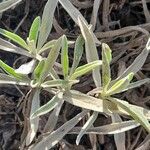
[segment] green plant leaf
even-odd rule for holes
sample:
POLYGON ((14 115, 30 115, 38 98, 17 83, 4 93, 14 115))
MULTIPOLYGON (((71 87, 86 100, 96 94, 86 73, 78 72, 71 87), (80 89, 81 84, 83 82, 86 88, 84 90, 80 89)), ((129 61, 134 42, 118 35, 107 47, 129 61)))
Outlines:
POLYGON ((1 60, 0 61, 0 66, 5 72, 19 80, 23 80, 21 81, 26 80, 29 78, 27 76, 22 74, 18 73, 15 72, 15 69, 14 69, 8 65, 6 64, 1 60))
POLYGON ((102 46, 102 82, 104 91, 106 91, 109 84, 111 80, 111 74, 110 67, 110 63, 112 59, 111 50, 107 44, 103 43, 102 46))
MULTIPOLYGON (((135 121, 131 120, 132 121, 125 121, 117 123, 113 123, 101 126, 96 127, 92 127, 88 129, 87 130, 85 134, 95 134, 99 135, 104 134, 102 135, 107 134, 116 134, 124 132, 135 128, 139 126, 140 124, 135 121)), ((81 127, 75 127, 68 133, 71 134, 79 134, 79 133, 81 129, 81 127)))
MULTIPOLYGON (((121 150, 119 149, 123 150, 126 150, 125 145, 126 142, 125 137, 125 132, 121 132, 123 133, 114 134, 114 139, 117 150, 121 150)), ((121 122, 119 123, 123 122, 121 118, 118 114, 112 114, 111 117, 113 123, 114 123, 121 122)))
POLYGON ((0 38, 0 50, 4 50, 5 51, 14 53, 22 55, 29 57, 33 57, 29 52, 21 48, 16 46, 9 42, 5 40, 0 38))
POLYGON ((38 43, 37 48, 40 49, 46 41, 49 35, 52 28, 53 19, 54 15, 54 12, 56 8, 58 1, 59 0, 48 0, 44 8, 44 11, 43 12, 41 25, 39 33, 38 43))
POLYGON ((36 62, 35 58, 34 60, 33 58, 32 60, 26 63, 21 65, 18 69, 15 69, 15 72, 23 75, 27 75, 33 72, 36 62))
POLYGON ((31 115, 31 119, 33 119, 40 116, 45 114, 49 112, 55 108, 60 100, 62 100, 62 94, 64 93, 61 92, 57 94, 49 101, 49 102, 42 106, 38 109, 31 115))
POLYGON ((10 39, 18 44, 24 48, 28 50, 28 45, 26 43, 21 37, 14 33, 8 31, 4 29, 0 28, 0 34, 1 34, 6 37, 10 39))
POLYGON ((51 133, 46 135, 47 136, 44 136, 42 140, 41 139, 38 143, 31 145, 32 146, 28 149, 36 150, 40 150, 44 148, 42 147, 47 147, 45 148, 50 149, 60 141, 74 126, 86 115, 88 111, 86 110, 84 111, 83 111, 75 116, 75 117, 65 123, 59 128, 51 133))
POLYGON ((39 54, 49 49, 50 49, 55 45, 56 41, 57 40, 52 40, 48 42, 39 50, 38 49, 39 53, 38 51, 39 54))
POLYGON ((95 69, 95 68, 100 66, 101 64, 102 66, 102 61, 98 60, 96 61, 94 61, 90 63, 84 65, 77 68, 74 73, 70 76, 70 79, 74 80, 75 79, 78 77, 79 77, 85 74, 90 71, 95 69))
POLYGON ((112 81, 111 84, 113 84, 117 82, 119 80, 123 78, 129 74, 129 73, 133 72, 134 74, 138 72, 140 70, 144 63, 150 51, 150 45, 149 47, 150 41, 150 39, 149 39, 146 46, 143 50, 136 58, 132 64, 121 74, 123 75, 120 75, 117 79, 112 81))
POLYGON ((0 2, 0 13, 2 13, 2 12, 7 10, 7 9, 11 8, 23 0, 8 0, 6 1, 0 2))
POLYGON ((93 112, 93 113, 84 125, 81 129, 81 130, 78 135, 76 140, 76 144, 79 145, 79 143, 82 137, 86 132, 93 124, 98 116, 98 112, 93 112))
POLYGON ((138 122, 149 132, 150 132, 150 124, 147 118, 146 118, 144 110, 142 112, 140 109, 139 110, 137 106, 131 105, 129 103, 122 100, 120 100, 116 98, 110 98, 108 99, 121 107, 126 111, 138 122))
POLYGON ((128 85, 129 85, 131 80, 132 80, 134 74, 132 73, 131 73, 124 78, 120 80, 113 85, 111 85, 113 86, 109 88, 109 89, 106 93, 107 97, 109 95, 111 95, 122 92, 122 90, 123 92, 125 88, 126 89, 128 85))
POLYGON ((39 78, 40 80, 41 73, 43 69, 44 64, 45 66, 45 62, 46 60, 44 58, 43 60, 39 62, 35 69, 33 73, 34 79, 34 80, 38 82, 39 78))
POLYGON ((77 39, 75 43, 74 54, 73 62, 70 72, 69 76, 71 76, 74 72, 78 65, 81 59, 83 53, 83 49, 84 41, 83 37, 80 35, 77 39))
POLYGON ((70 90, 70 92, 68 92, 64 93, 63 97, 66 102, 67 100, 67 102, 72 104, 73 105, 83 108, 99 112, 104 112, 108 113, 109 112, 105 106, 104 103, 106 102, 101 99, 97 99, 93 97, 83 94, 77 91, 70 90))
POLYGON ((41 87, 45 88, 49 87, 53 87, 60 86, 60 87, 65 86, 68 84, 70 85, 80 82, 77 80, 69 80, 67 81, 59 79, 55 79, 57 80, 47 81, 41 84, 41 87))
POLYGON ((40 16, 39 16, 35 18, 31 26, 29 33, 29 41, 32 41, 33 40, 35 44, 37 41, 38 35, 41 21, 40 16))
MULTIPOLYGON (((94 61, 99 60, 99 58, 96 46, 93 35, 93 33, 84 20, 80 18, 78 18, 79 25, 83 36, 85 41, 85 42, 86 58, 88 63, 94 61)), ((92 75, 93 75, 93 79, 95 83, 96 86, 99 87, 101 86, 101 81, 100 68, 96 68, 95 70, 94 68, 92 75)))
POLYGON ((146 84, 150 83, 150 78, 145 78, 147 79, 140 80, 129 84, 122 92, 129 90, 134 88, 139 87, 142 85, 148 83, 146 84))
POLYGON ((68 50, 68 45, 67 38, 64 34, 62 37, 62 44, 61 57, 61 61, 62 67, 64 78, 65 80, 68 76, 69 65, 68 50))
MULTIPOLYGON (((29 129, 26 139, 26 145, 28 146, 33 140, 37 132, 39 125, 39 117, 34 118, 36 119, 31 119, 30 117, 29 123, 30 123, 29 125, 29 129)), ((35 89, 31 91, 33 92, 29 94, 31 95, 30 96, 28 100, 32 101, 31 106, 30 116, 38 109, 39 109, 40 105, 40 89, 35 89)))
MULTIPOLYGON (((88 26, 88 24, 86 20, 77 8, 72 4, 70 0, 64 0, 66 1, 62 0, 59 0, 59 2, 64 8, 74 21, 77 25, 79 25, 78 18, 79 16, 81 18, 84 23, 88 26)), ((100 44, 102 43, 97 39, 97 38, 93 32, 92 31, 92 35, 94 39, 95 43, 100 44)))
POLYGON ((53 132, 59 118, 59 115, 64 102, 62 99, 61 101, 59 101, 57 105, 54 109, 49 116, 48 120, 44 128, 43 133, 50 132, 48 133, 53 132))
POLYGON ((0 73, 0 84, 6 84, 6 85, 10 84, 15 85, 19 85, 30 86, 30 81, 20 81, 15 78, 5 74, 0 73))
POLYGON ((43 67, 43 71, 41 73, 40 80, 45 80, 45 79, 52 69, 53 66, 57 58, 58 57, 62 42, 62 37, 61 37, 56 41, 55 45, 54 45, 49 53, 47 59, 46 57, 45 65, 43 67))

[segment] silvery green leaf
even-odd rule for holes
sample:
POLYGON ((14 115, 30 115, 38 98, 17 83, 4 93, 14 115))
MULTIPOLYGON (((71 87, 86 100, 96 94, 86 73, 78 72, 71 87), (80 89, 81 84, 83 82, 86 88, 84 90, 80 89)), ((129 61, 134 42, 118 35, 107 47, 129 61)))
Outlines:
MULTIPOLYGON (((96 46, 93 35, 92 31, 89 28, 85 21, 78 17, 78 21, 80 29, 85 41, 85 45, 86 57, 88 63, 94 61, 99 60, 99 58, 96 46)), ((101 81, 100 68, 96 68, 95 70, 94 68, 92 75, 93 75, 93 79, 97 87, 100 87, 101 85, 101 81)))
POLYGON ((33 57, 29 52, 21 48, 16 46, 9 42, 5 40, 0 38, 0 50, 4 50, 5 51, 14 53, 22 55, 29 57, 33 57))
POLYGON ((79 145, 79 143, 82 137, 86 132, 93 124, 95 120, 96 120, 98 116, 98 112, 93 112, 93 113, 84 125, 81 129, 81 130, 78 135, 76 140, 76 144, 79 145))
POLYGON ((123 78, 119 80, 107 90, 105 94, 107 95, 111 95, 122 92, 123 91, 125 90, 123 89, 126 89, 128 85, 129 85, 131 80, 132 80, 134 74, 132 73, 130 73, 130 74, 123 78))
POLYGON ((36 110, 35 109, 34 114, 33 112, 30 118, 33 119, 40 116, 45 114, 49 112, 55 108, 58 104, 58 102, 62 100, 62 94, 64 93, 59 92, 61 93, 56 94, 50 101, 36 110))
POLYGON ((43 68, 43 67, 45 64, 45 59, 41 60, 43 61, 40 61, 36 67, 33 72, 34 80, 38 82, 38 81, 40 78, 43 68))
MULTIPOLYGON (((117 123, 113 123, 97 127, 91 127, 91 128, 87 130, 85 134, 97 134, 99 135, 104 134, 102 135, 107 134, 116 134, 124 132, 135 128, 139 126, 140 124, 135 121, 131 120, 132 121, 125 121, 117 123)), ((68 133, 71 134, 79 134, 79 133, 81 129, 81 127, 75 127, 68 133)))
POLYGON ((67 38, 64 34, 62 37, 62 44, 61 57, 61 61, 62 67, 64 78, 65 79, 68 77, 69 65, 68 50, 68 43, 67 38))
POLYGON ((78 21, 78 17, 82 18, 86 23, 87 25, 87 22, 83 16, 77 8, 75 8, 69 0, 64 0, 66 1, 62 0, 59 0, 59 2, 64 8, 68 13, 77 25, 78 23, 79 25, 78 21))
POLYGON ((102 44, 102 82, 104 90, 105 91, 106 91, 109 84, 111 80, 111 76, 110 63, 112 59, 111 50, 107 44, 103 43, 102 44))
POLYGON ((85 94, 83 94, 77 91, 70 90, 69 92, 64 93, 63 98, 63 99, 69 103, 71 103, 71 104, 76 106, 79 107, 95 111, 100 112, 104 112, 109 113, 109 112, 105 106, 105 104, 104 103, 108 100, 104 101, 102 99, 98 99, 87 95, 85 94))
POLYGON ((50 49, 55 45, 56 41, 57 40, 52 40, 48 42, 39 50, 38 54, 39 53, 40 54, 41 53, 49 49, 50 49))
POLYGON ((126 111, 138 122, 149 132, 150 132, 150 124, 145 114, 146 113, 144 109, 143 110, 142 112, 141 109, 140 110, 137 106, 131 105, 129 103, 122 100, 120 100, 116 98, 108 98, 108 99, 121 107, 126 111))
POLYGON ((58 57, 62 42, 62 37, 61 37, 56 41, 55 45, 54 45, 49 53, 47 59, 46 57, 45 65, 43 67, 43 71, 41 73, 41 77, 40 75, 41 80, 45 80, 45 79, 50 72, 57 58, 58 57))
POLYGON ((6 85, 10 84, 15 85, 19 85, 30 86, 30 81, 20 81, 13 77, 5 74, 0 73, 0 84, 8 84, 6 85))
POLYGON ((28 80, 28 77, 25 75, 20 73, 16 73, 15 70, 16 69, 14 69, 8 65, 6 64, 1 60, 0 61, 0 68, 2 68, 5 72, 19 80, 23 80, 21 81, 26 80, 28 80))
POLYGON ((6 0, 8 1, 1 2, 0 5, 0 13, 7 10, 7 9, 11 8, 23 0, 6 0))
POLYGON ((48 0, 44 8, 43 14, 42 17, 41 25, 39 33, 38 42, 37 48, 40 49, 46 41, 49 35, 52 28, 53 19, 55 10, 58 2, 58 0, 48 0))
POLYGON ((86 115, 88 111, 84 110, 86 111, 83 111, 70 120, 65 123, 59 128, 51 133, 45 136, 44 137, 42 140, 35 144, 31 145, 32 146, 28 149, 32 150, 30 149, 35 150, 40 150, 44 148, 42 147, 48 148, 46 149, 50 149, 58 143, 72 128, 86 115))
POLYGON ((36 44, 38 36, 40 25, 41 20, 39 16, 35 18, 31 26, 29 33, 29 41, 32 41, 32 39, 35 43, 36 44))
POLYGON ((64 101, 62 100, 60 101, 59 101, 57 105, 52 112, 49 117, 47 122, 46 123, 45 127, 44 128, 43 133, 49 132, 49 133, 53 131, 54 131, 54 129, 57 123, 60 111, 63 105, 64 101))
POLYGON ((10 39, 18 44, 24 48, 28 50, 28 45, 27 44, 21 37, 14 33, 8 31, 4 29, 0 28, 0 34, 1 34, 6 37, 10 39))
POLYGON ((87 73, 88 73, 88 72, 93 70, 101 65, 102 65, 102 61, 100 60, 96 60, 98 61, 94 61, 79 67, 78 67, 70 77, 70 79, 74 80, 75 79, 78 77, 79 77, 87 73))
MULTIPOLYGON (((59 4, 60 2, 61 4, 64 8, 74 21, 77 25, 79 25, 78 18, 79 16, 81 18, 84 23, 88 26, 88 24, 84 17, 83 16, 80 12, 69 0, 64 0, 66 1, 62 0, 59 0, 59 4)), ((94 39, 95 43, 100 44, 102 43, 96 38, 95 33, 94 35, 92 31, 92 35, 94 39)))
POLYGON ((95 0, 93 5, 93 9, 91 19, 90 24, 92 24, 92 30, 94 30, 96 26, 97 21, 97 17, 99 13, 98 12, 100 5, 101 7, 102 0, 95 0))
POLYGON ((78 65, 81 59, 83 53, 83 49, 84 41, 83 37, 80 35, 77 39, 75 43, 74 54, 73 62, 70 72, 69 76, 71 76, 74 72, 78 65))
MULTIPOLYGON (((37 132, 39 124, 39 117, 34 118, 36 119, 31 119, 30 117, 29 124, 30 122, 29 126, 30 124, 29 128, 29 131, 26 138, 26 145, 28 146, 33 140, 37 132)), ((33 91, 33 97, 30 99, 28 100, 32 100, 30 115, 31 116, 38 108, 39 110, 40 104, 40 89, 35 89, 35 91, 33 91)))
POLYGON ((135 82, 130 83, 127 87, 128 88, 126 88, 122 91, 126 91, 134 88, 139 87, 144 84, 149 83, 150 83, 150 78, 145 78, 147 79, 143 79, 135 82))
POLYGON ((56 86, 61 87, 68 85, 66 84, 70 85, 80 82, 77 80, 69 80, 65 81, 67 80, 55 79, 55 80, 47 81, 41 84, 41 87, 45 88, 50 87, 58 87, 56 86))
MULTIPOLYGON (((114 134, 114 138, 117 149, 118 150, 122 149, 120 150, 126 150, 125 143, 126 142, 125 137, 125 132, 121 132, 123 133, 114 134)), ((113 124, 114 123, 118 123, 119 121, 119 123, 123 122, 121 118, 118 114, 112 114, 111 116, 113 124)))
POLYGON ((27 75, 33 72, 35 66, 36 60, 34 59, 29 62, 24 64, 23 64, 17 69, 15 69, 15 72, 21 74, 27 75))
POLYGON ((150 51, 150 47, 149 44, 150 46, 149 42, 150 44, 150 39, 149 39, 146 46, 142 51, 136 58, 132 64, 121 74, 123 75, 120 75, 117 79, 112 81, 111 84, 115 84, 114 83, 128 75, 129 73, 133 72, 134 74, 138 72, 144 64, 147 57, 150 51))

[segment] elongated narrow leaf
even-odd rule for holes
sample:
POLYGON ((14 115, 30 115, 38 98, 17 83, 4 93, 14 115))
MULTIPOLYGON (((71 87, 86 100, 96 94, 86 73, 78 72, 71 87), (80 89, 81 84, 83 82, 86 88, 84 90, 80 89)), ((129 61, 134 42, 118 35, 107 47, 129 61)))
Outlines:
POLYGON ((0 84, 6 84, 19 85, 30 86, 30 81, 27 81, 23 80, 25 81, 20 81, 15 78, 5 74, 0 73, 0 84))
MULTIPOLYGON (((88 25, 87 21, 85 19, 78 9, 75 7, 74 6, 69 0, 59 0, 59 4, 60 2, 61 4, 64 8, 74 21, 77 25, 79 25, 78 18, 79 17, 83 20, 86 25, 88 25)), ((92 33, 95 43, 100 44, 102 43, 96 38, 96 37, 94 33, 92 31, 92 33)))
POLYGON ((98 112, 93 112, 93 113, 88 120, 81 129, 81 130, 78 136, 77 135, 76 144, 78 145, 80 141, 80 140, 82 137, 90 127, 91 127, 98 116, 98 112))
POLYGON ((109 98, 110 100, 121 107, 126 111, 138 122, 149 132, 150 132, 150 124, 144 113, 146 112, 142 111, 135 106, 133 105, 128 104, 130 103, 125 102, 122 100, 121 100, 114 98, 109 98))
MULTIPOLYGON (((126 140, 125 139, 125 134, 123 131, 122 133, 114 134, 114 138, 117 149, 118 150, 122 149, 120 150, 126 150, 125 145, 126 140)), ((111 116, 113 124, 114 123, 120 122, 121 124, 122 120, 121 117, 117 114, 112 114, 111 116)))
POLYGON ((24 80, 28 79, 28 77, 22 74, 18 73, 15 72, 15 69, 14 69, 8 65, 6 64, 1 60, 0 61, 0 68, 2 68, 5 72, 19 80, 24 80))
POLYGON ((59 0, 48 0, 44 8, 44 9, 42 17, 42 21, 40 29, 38 41, 38 44, 37 48, 40 49, 46 41, 49 35, 52 28, 53 19, 54 15, 54 11, 55 11, 58 1, 59 0))
POLYGON ((68 76, 69 65, 68 50, 68 46, 67 37, 64 35, 62 38, 62 46, 61 57, 61 61, 63 72, 64 78, 65 80, 68 76))
POLYGON ((41 77, 40 75, 41 80, 44 80, 46 77, 50 72, 59 54, 59 53, 61 46, 62 42, 61 44, 62 40, 62 38, 60 37, 56 42, 55 44, 49 53, 49 54, 45 62, 45 65, 43 67, 43 71, 41 73, 41 77))
POLYGON ((66 93, 65 93, 63 97, 65 101, 66 101, 72 104, 73 105, 83 108, 99 112, 107 112, 105 113, 109 112, 105 106, 104 103, 106 102, 100 99, 97 99, 93 97, 83 94, 77 91, 71 91, 66 93))
POLYGON ((74 53, 73 63, 70 71, 70 75, 68 76, 71 76, 73 74, 79 63, 83 53, 83 49, 84 41, 83 37, 80 35, 77 39, 75 44, 74 53))
POLYGON ((34 59, 32 60, 31 61, 21 65, 18 69, 15 69, 15 72, 20 74, 27 75, 33 72, 36 62, 36 60, 34 59))
POLYGON ((142 85, 148 83, 146 84, 150 83, 150 78, 145 78, 147 79, 140 80, 129 84, 126 89, 122 90, 124 91, 128 91, 126 90, 132 89, 138 87, 140 87, 142 85))
POLYGON ((109 84, 111 80, 111 74, 110 67, 110 63, 112 59, 111 50, 108 45, 103 43, 102 46, 102 63, 103 61, 102 66, 102 82, 104 90, 105 91, 106 91, 109 84))
POLYGON ((52 134, 46 136, 39 142, 30 147, 30 149, 35 150, 41 150, 44 148, 42 147, 49 149, 50 149, 58 143, 72 128, 86 115, 88 111, 82 111, 82 112, 75 116, 75 117, 68 121, 55 131, 51 133, 52 134))
POLYGON ((32 40, 36 43, 39 31, 40 26, 40 22, 41 20, 39 16, 35 18, 31 26, 29 33, 29 41, 33 41, 32 40))
POLYGON ((63 87, 64 85, 64 88, 67 84, 70 85, 74 84, 79 82, 79 80, 71 80, 67 81, 59 79, 57 79, 55 80, 47 81, 41 84, 41 87, 45 88, 50 87, 57 87, 55 86, 63 87))
POLYGON ((99 13, 98 12, 100 5, 101 7, 102 0, 95 0, 93 6, 93 11, 92 12, 90 24, 92 24, 92 30, 95 30, 96 25, 97 21, 97 17, 99 13))
MULTIPOLYGON (((130 115, 126 110, 119 105, 117 106, 117 110, 113 105, 114 102, 109 101, 95 98, 81 93, 77 91, 70 90, 70 92, 64 93, 63 97, 66 102, 67 100, 67 102, 72 104, 73 105, 83 108, 99 112, 104 112, 109 114, 114 113, 122 114, 126 115, 130 115)), ((130 104, 130 106, 135 108, 141 112, 143 112, 145 116, 149 121, 150 119, 150 111, 141 107, 133 105, 130 104)), ((128 104, 129 106, 128 102, 123 101, 123 102, 128 104)), ((106 98, 109 99, 109 98, 110 97, 106 98)))
POLYGON ((62 93, 59 93, 53 97, 49 102, 42 106, 38 109, 31 115, 31 119, 33 119, 40 116, 45 114, 49 112, 56 107, 59 101, 62 100, 62 93))
POLYGON ((124 71, 122 75, 117 78, 116 80, 112 81, 112 85, 113 84, 119 80, 123 78, 127 75, 132 72, 135 74, 136 73, 140 70, 144 63, 150 51, 150 45, 149 47, 150 42, 150 38, 147 43, 146 48, 144 48, 142 52, 141 52, 130 66, 124 71))
POLYGON ((10 8, 14 6, 23 0, 6 0, 8 1, 1 2, 0 5, 0 12, 1 14, 4 10, 5 11, 10 8))
POLYGON ((26 43, 21 37, 14 33, 8 31, 4 29, 0 28, 0 34, 1 34, 6 37, 10 39, 18 44, 24 48, 28 50, 28 45, 26 43))
POLYGON ((48 42, 39 50, 39 54, 51 48, 55 45, 56 41, 57 40, 52 40, 48 42))
POLYGON ((16 46, 9 42, 5 40, 0 38, 0 50, 4 50, 5 51, 14 53, 24 55, 28 57, 32 57, 32 55, 27 51, 21 48, 16 46))
POLYGON ((85 65, 78 67, 75 71, 71 76, 70 79, 76 79, 76 78, 81 76, 85 74, 90 71, 94 70, 95 68, 100 66, 101 64, 102 66, 102 61, 98 60, 96 61, 94 61, 85 65))
POLYGON ((78 17, 82 18, 86 23, 87 25, 87 22, 83 16, 77 8, 75 8, 69 0, 64 0, 66 1, 62 0, 59 0, 59 1, 64 8, 68 13, 77 25, 78 23, 79 25, 78 21, 78 17))
MULTIPOLYGON (((37 132, 39 124, 39 117, 34 118, 36 119, 31 119, 30 117, 29 123, 30 121, 29 131, 26 138, 26 145, 28 146, 33 140, 37 132)), ((29 100, 32 100, 30 115, 31 116, 38 108, 39 110, 40 104, 40 89, 37 89, 33 90, 33 98, 31 94, 30 96, 31 96, 29 100)))
POLYGON ((50 73, 53 80, 60 79, 57 73, 54 68, 52 68, 50 73))
MULTIPOLYGON (((116 134, 124 132, 135 128, 139 126, 140 124, 135 121, 123 121, 125 122, 113 123, 106 125, 98 127, 91 127, 91 128, 87 130, 85 134, 100 134, 98 135, 103 134, 116 134)), ((82 127, 76 127, 72 129, 69 133, 70 134, 78 134, 80 132, 81 128, 82 127)))
MULTIPOLYGON (((86 58, 88 63, 94 61, 99 60, 98 53, 96 47, 96 46, 92 32, 84 21, 80 18, 78 18, 79 25, 83 36, 85 41, 85 42, 86 58)), ((100 68, 97 68, 93 70, 93 79, 97 87, 100 87, 101 85, 101 81, 100 68)))
POLYGON ((57 123, 60 111, 64 102, 62 99, 61 101, 59 101, 57 105, 54 109, 50 115, 46 124, 44 128, 43 134, 44 133, 49 132, 49 133, 54 131, 54 129, 57 123))
POLYGON ((128 85, 129 85, 131 80, 132 80, 134 74, 132 73, 131 73, 124 78, 116 82, 106 93, 106 95, 111 95, 122 92, 123 91, 125 90, 123 89, 126 89, 128 85))
POLYGON ((41 74, 41 73, 43 69, 43 67, 45 64, 45 60, 43 58, 43 60, 39 62, 35 69, 33 73, 34 79, 37 83, 40 78, 41 74))

